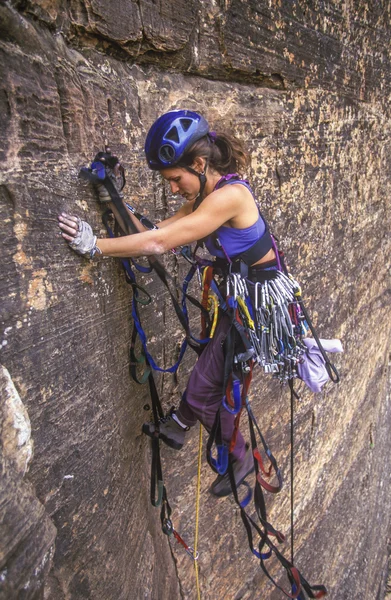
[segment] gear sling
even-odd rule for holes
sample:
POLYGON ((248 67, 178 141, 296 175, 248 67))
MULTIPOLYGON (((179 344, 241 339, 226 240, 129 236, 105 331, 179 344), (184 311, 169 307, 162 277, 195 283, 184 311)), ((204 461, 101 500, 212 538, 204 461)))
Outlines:
MULTIPOLYGON (((132 314, 134 325, 130 349, 130 373, 135 382, 141 384, 148 381, 156 430, 163 412, 155 384, 152 371, 176 372, 188 343, 199 355, 209 338, 211 322, 207 308, 207 300, 211 289, 218 298, 220 307, 231 321, 225 344, 223 399, 210 432, 207 448, 207 460, 213 470, 220 474, 228 473, 234 497, 247 533, 250 549, 257 558, 264 573, 288 598, 320 598, 327 593, 324 586, 310 585, 293 564, 293 541, 290 561, 283 556, 271 538, 280 544, 286 538, 268 522, 262 487, 268 492, 277 493, 282 487, 281 471, 261 432, 250 405, 248 394, 254 365, 258 364, 283 382, 288 381, 291 389, 291 405, 293 405, 293 377, 297 377, 296 367, 305 348, 301 341, 308 325, 318 340, 303 304, 299 286, 285 270, 282 254, 278 252, 273 238, 267 226, 265 234, 246 252, 224 261, 218 259, 211 263, 190 255, 186 247, 179 251, 192 264, 181 290, 181 306, 169 286, 174 282, 156 257, 148 257, 149 267, 142 267, 132 259, 121 259, 127 281, 133 289, 132 314), (147 304, 151 299, 148 293, 137 283, 132 266, 145 273, 154 270, 167 289, 177 315, 186 334, 176 364, 166 370, 158 367, 147 349, 147 338, 141 325, 138 304, 147 304), (242 409, 247 409, 256 477, 254 492, 254 505, 258 520, 258 524, 245 510, 251 499, 252 493, 248 483, 246 499, 240 501, 232 467, 232 452, 235 446, 242 409), (285 570, 291 585, 291 592, 286 591, 271 577, 265 562, 274 555, 285 570), (201 310, 203 337, 200 341, 191 334, 186 306, 187 299, 201 310), (220 413, 223 409, 235 415, 235 428, 229 447, 222 441, 220 413), (187 294, 188 285, 195 273, 200 270, 205 273, 202 304, 187 294), (250 266, 272 248, 276 249, 277 265, 250 266), (257 445, 257 434, 269 464, 267 468, 257 445), (138 336, 143 347, 140 356, 136 356, 135 347, 138 336), (144 362, 146 368, 142 377, 138 377, 136 367, 144 362), (278 484, 271 484, 268 480, 274 472, 278 484), (259 536, 258 546, 254 548, 253 533, 259 536)), ((131 234, 137 231, 124 206, 113 177, 113 167, 119 161, 109 153, 99 153, 89 169, 82 169, 80 174, 94 184, 103 184, 110 195, 116 213, 131 234)), ((158 434, 152 440, 151 489, 151 503, 159 508, 163 532, 176 538, 193 558, 197 558, 174 528, 162 472, 158 434)), ((323 351, 330 379, 338 381, 338 373, 323 351)), ((221 179, 220 186, 235 183, 244 183, 235 174, 221 179)), ((109 224, 110 211, 105 212, 103 219, 110 237, 115 235, 109 224)), ((145 227, 156 227, 143 217, 145 227)), ((123 234, 116 223, 117 233, 123 234)))

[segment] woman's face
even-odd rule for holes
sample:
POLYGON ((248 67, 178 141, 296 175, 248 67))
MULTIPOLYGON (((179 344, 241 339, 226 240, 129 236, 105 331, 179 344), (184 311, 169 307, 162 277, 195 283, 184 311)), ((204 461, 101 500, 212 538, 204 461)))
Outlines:
POLYGON ((183 168, 176 167, 165 169, 160 171, 165 180, 170 184, 172 194, 179 194, 187 201, 191 201, 195 199, 199 193, 200 189, 200 181, 198 177, 183 168))

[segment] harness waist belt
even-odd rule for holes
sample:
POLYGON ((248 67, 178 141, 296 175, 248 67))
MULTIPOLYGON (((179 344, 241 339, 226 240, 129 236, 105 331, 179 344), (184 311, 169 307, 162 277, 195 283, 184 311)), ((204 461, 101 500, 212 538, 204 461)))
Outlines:
POLYGON ((240 260, 244 262, 248 266, 252 265, 258 261, 263 257, 273 248, 273 244, 271 236, 268 227, 267 227, 265 232, 263 236, 256 241, 251 247, 237 255, 231 258, 233 262, 240 260))
POLYGON ((277 276, 277 272, 278 267, 276 259, 257 265, 248 268, 241 260, 235 260, 230 264, 226 259, 216 258, 213 262, 214 270, 224 276, 228 275, 229 272, 235 273, 239 273, 253 282, 261 282, 273 279, 277 276), (243 265, 246 271, 247 272, 243 273, 243 265))

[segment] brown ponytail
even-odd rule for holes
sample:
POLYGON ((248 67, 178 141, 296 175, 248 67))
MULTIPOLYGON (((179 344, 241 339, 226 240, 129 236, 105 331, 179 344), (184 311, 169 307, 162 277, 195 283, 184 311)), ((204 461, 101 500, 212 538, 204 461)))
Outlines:
POLYGON ((213 132, 196 141, 180 160, 178 166, 188 167, 192 165, 196 157, 201 157, 205 159, 209 167, 222 175, 233 173, 243 174, 248 164, 248 158, 244 150, 241 142, 236 138, 227 134, 223 133, 216 134, 213 132))

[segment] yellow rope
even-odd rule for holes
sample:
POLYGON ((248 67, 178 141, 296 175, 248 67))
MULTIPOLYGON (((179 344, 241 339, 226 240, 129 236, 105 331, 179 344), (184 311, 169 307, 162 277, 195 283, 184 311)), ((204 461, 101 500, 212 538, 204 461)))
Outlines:
MULTIPOLYGON (((197 557, 198 538, 199 528, 199 516, 200 502, 201 480, 201 474, 202 452, 202 426, 200 422, 199 439, 198 468, 197 486, 196 495, 196 516, 195 531, 194 552, 194 556, 197 557)), ((200 589, 199 576, 198 563, 198 559, 194 560, 197 594, 197 600, 201 600, 200 589)))

